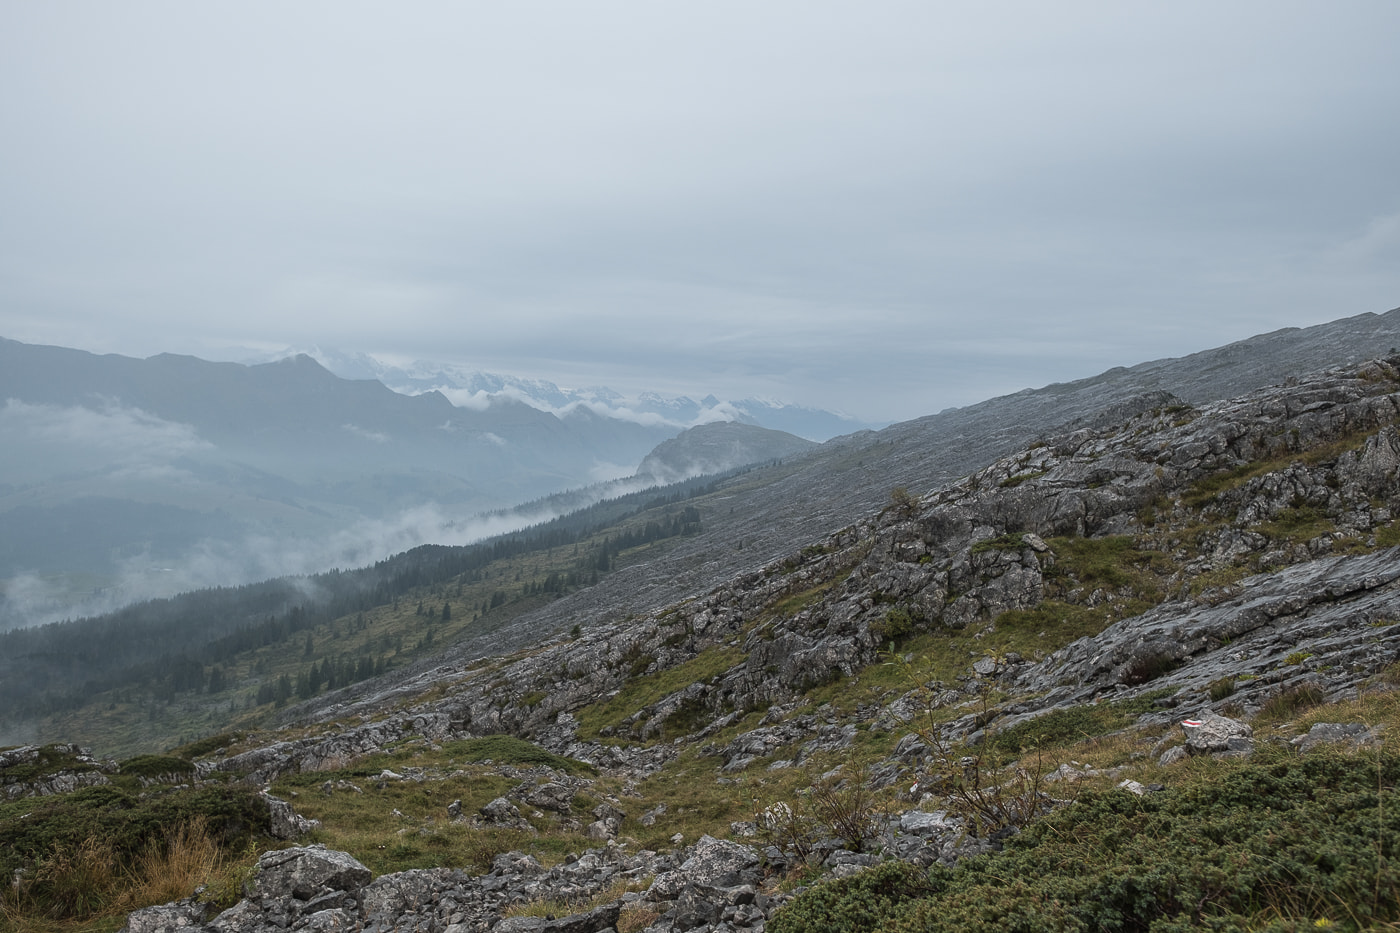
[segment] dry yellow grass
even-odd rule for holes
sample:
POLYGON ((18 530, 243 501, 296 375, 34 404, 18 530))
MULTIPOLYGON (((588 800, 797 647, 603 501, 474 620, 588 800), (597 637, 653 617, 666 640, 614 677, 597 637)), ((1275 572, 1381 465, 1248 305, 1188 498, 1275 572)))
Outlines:
POLYGON ((163 903, 189 896, 200 886, 219 887, 234 866, 209 832, 204 819, 196 819, 172 831, 164 844, 153 844, 137 860, 131 871, 121 904, 124 909, 163 903))
POLYGON ((91 836, 75 847, 59 847, 38 863, 31 877, 0 897, 0 929, 17 933, 37 933, 117 930, 123 926, 127 912, 187 897, 202 887, 212 901, 231 904, 241 893, 241 885, 255 858, 254 851, 236 860, 229 858, 210 834, 204 820, 198 819, 174 828, 163 842, 155 843, 133 861, 125 865, 108 841, 91 836))
POLYGON ((659 920, 661 915, 654 907, 639 905, 624 906, 620 913, 616 926, 617 933, 637 933, 659 920))

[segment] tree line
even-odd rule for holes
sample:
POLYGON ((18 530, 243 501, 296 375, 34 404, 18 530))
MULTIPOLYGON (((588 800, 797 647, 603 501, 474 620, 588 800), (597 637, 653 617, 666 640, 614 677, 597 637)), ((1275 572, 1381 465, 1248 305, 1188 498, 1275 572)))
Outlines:
MULTIPOLYGON (((394 602, 418 589, 437 586, 454 579, 481 580, 490 566, 520 556, 578 545, 604 534, 603 541, 580 556, 569 570, 553 570, 541 580, 525 581, 515 593, 498 589, 481 612, 494 610, 517 598, 564 593, 593 583, 615 566, 619 553, 666 538, 700 531, 700 514, 693 504, 609 535, 605 532, 649 511, 671 509, 683 501, 715 490, 718 482, 691 480, 659 494, 654 490, 606 500, 549 521, 468 546, 423 545, 364 568, 277 579, 234 587, 216 587, 140 603, 109 614, 0 633, 0 720, 15 721, 81 706, 99 694, 124 688, 145 689, 164 701, 184 692, 218 692, 228 687, 226 669, 234 659, 260 648, 287 642, 320 625, 394 602)), ((273 692, 271 703, 341 686, 384 672, 388 661, 382 656, 334 661, 327 659, 287 684, 262 684, 273 692)))

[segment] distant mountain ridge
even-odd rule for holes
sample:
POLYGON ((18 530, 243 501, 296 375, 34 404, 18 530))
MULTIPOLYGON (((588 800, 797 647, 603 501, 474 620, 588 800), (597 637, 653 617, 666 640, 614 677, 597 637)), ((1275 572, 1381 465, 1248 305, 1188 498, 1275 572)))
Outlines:
POLYGON ((287 470, 298 478, 339 474, 360 475, 371 469, 401 469, 407 460, 423 471, 448 469, 475 477, 483 506, 512 504, 581 479, 595 462, 634 463, 673 430, 621 424, 597 439, 591 431, 597 421, 584 413, 575 419, 560 418, 509 398, 498 398, 479 409, 460 409, 438 392, 406 397, 373 380, 347 380, 336 376, 305 355, 256 366, 209 362, 192 357, 164 354, 143 360, 53 347, 31 346, 0 338, 0 397, 17 403, 71 409, 139 411, 166 424, 187 426, 200 438, 258 468, 287 470), (491 473, 506 479, 507 487, 492 491, 484 478, 491 473), (287 444, 297 445, 295 458, 286 456, 287 444))
POLYGON ((765 399, 721 400, 711 393, 698 401, 686 396, 669 396, 652 391, 628 396, 604 386, 565 389, 548 380, 479 371, 456 363, 417 361, 406 366, 390 365, 364 353, 348 354, 334 349, 314 348, 305 352, 328 370, 346 379, 374 379, 397 392, 414 395, 439 391, 457 405, 477 408, 499 399, 515 399, 537 409, 563 415, 582 406, 605 417, 680 430, 706 423, 735 421, 790 433, 819 443, 842 434, 885 426, 862 421, 841 413, 765 399))
MULTIPOLYGON (((752 416, 709 395, 702 403, 650 395, 630 401, 605 390, 569 394, 549 383, 475 374, 462 387, 424 388, 444 380, 438 373, 420 374, 405 395, 375 378, 343 378, 305 354, 249 365, 165 353, 143 359, 0 339, 0 594, 10 610, 0 626, 65 612, 75 598, 100 600, 83 606, 83 613, 104 611, 135 599, 371 562, 422 543, 464 544, 523 520, 501 511, 571 489, 581 504, 660 482, 654 475, 621 484, 653 449, 697 422, 752 416)), ((838 416, 778 405, 772 410, 835 424, 838 416)), ((735 448, 720 469, 742 466, 742 450, 735 448)), ((771 443, 752 452, 758 461, 775 456, 771 443)), ((678 473, 694 476, 702 467, 682 466, 678 473)), ((783 452, 813 445, 780 443, 783 452)))
MULTIPOLYGON (((0 340, 0 518, 0 579, 17 569, 45 571, 32 560, 45 553, 106 555, 105 573, 132 582, 123 599, 368 563, 426 541, 455 545, 508 529, 471 516, 600 479, 622 476, 676 430, 605 417, 581 404, 559 416, 502 394, 485 399, 481 411, 453 406, 441 392, 406 397, 370 380, 343 381, 306 356, 250 368, 163 355, 144 362, 0 340), (101 514, 121 516, 123 540, 92 532, 58 509, 96 499, 101 514), (138 373, 119 392, 92 373, 138 373), (62 534, 72 532, 104 546, 64 549, 62 534), (295 442, 310 448, 306 458, 289 463, 282 445, 295 442), (196 403, 221 384, 228 392, 207 412, 196 403), (235 541, 201 539, 202 529, 229 529, 235 541), (62 371, 80 362, 94 371, 65 381, 62 371), (44 390, 16 388, 25 372, 44 390), (182 373, 191 388, 178 391, 174 373, 182 373), (269 385, 244 387, 245 378, 264 378, 269 385)), ((1303 372, 1366 359, 1400 345, 1399 309, 1301 329, 1288 328, 1177 359, 1153 361, 834 439, 735 492, 724 521, 707 521, 705 534, 686 538, 645 568, 625 571, 590 595, 628 612, 680 597, 758 560, 781 557, 795 540, 811 540, 888 502, 893 486, 919 491, 955 478, 1051 432, 1127 416, 1175 397, 1194 403, 1235 395, 1303 372), (645 584, 626 577, 645 572, 645 584)), ((4 591, 10 606, 47 594, 49 583, 32 576, 4 591)), ((530 628, 561 624, 548 606, 530 628)))
MULTIPOLYGON (((438 391, 407 397, 373 380, 342 380, 306 355, 254 366, 163 354, 145 360, 0 340, 0 583, 11 607, 23 602, 62 612, 76 573, 87 593, 111 600, 108 609, 134 598, 365 563, 429 540, 460 544, 476 536, 473 516, 630 474, 645 455, 678 429, 602 417, 584 407, 558 416, 503 395, 475 408, 456 407, 438 391)), ((502 529, 487 519, 487 532, 502 529)))
POLYGON ((638 471, 639 476, 654 478, 658 483, 667 484, 702 475, 713 475, 757 462, 779 459, 804 453, 816 447, 815 443, 788 433, 735 422, 721 422, 697 426, 657 446, 643 461, 638 471))

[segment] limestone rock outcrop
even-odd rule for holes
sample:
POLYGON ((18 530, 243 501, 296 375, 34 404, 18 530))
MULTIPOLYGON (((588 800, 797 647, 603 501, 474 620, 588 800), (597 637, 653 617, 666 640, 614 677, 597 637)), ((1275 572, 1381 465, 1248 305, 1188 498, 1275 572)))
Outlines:
MULTIPOLYGON (((1395 361, 1379 361, 1196 407, 1158 394, 1039 441, 924 495, 896 495, 886 508, 684 600, 625 619, 606 615, 496 666, 442 668, 434 700, 222 759, 215 766, 252 782, 343 766, 390 743, 442 741, 506 733, 635 781, 654 774, 687 748, 714 759, 726 781, 851 747, 862 728, 906 737, 867 777, 875 787, 934 780, 936 736, 908 734, 922 705, 953 709, 941 737, 972 742, 1055 712, 1103 702, 1140 701, 1138 724, 1171 736, 1153 751, 1165 760, 1193 755, 1248 755, 1253 747, 1247 719, 1272 702, 1301 694, 1326 700, 1354 696, 1400 655, 1400 548, 1392 547, 1400 502, 1400 372, 1395 361), (905 639, 929 631, 975 641, 1013 624, 1029 627, 1028 647, 968 656, 961 679, 885 691, 854 714, 838 717, 800 708, 805 690, 860 674, 878 659, 898 660, 905 639), (589 734, 579 734, 585 706, 701 658, 715 662, 691 683, 672 684, 589 734), (1036 630, 1056 613, 1094 622, 1037 649, 1036 630), (768 710, 756 727, 716 736, 754 710, 768 710), (974 701, 993 692, 1011 699, 987 709, 974 701)), ((605 845, 549 870, 517 853, 477 879, 443 869, 287 889, 280 907, 256 885, 233 911, 197 921, 209 929, 389 929, 394 922, 422 930, 604 930, 627 912, 647 910, 652 931, 759 929, 775 903, 758 890, 757 865, 783 865, 793 852, 707 837, 681 853, 627 852, 621 808, 574 804, 582 780, 536 773, 468 819, 483 825, 528 827, 520 808, 572 826, 605 845), (620 877, 653 877, 646 890, 567 918, 503 917, 512 903, 551 896, 580 903, 620 877)), ((997 843, 967 831, 954 816, 910 811, 879 831, 885 856, 944 865, 997 843)), ((876 857, 834 845, 819 853, 818 863, 836 875, 858 872, 876 857)), ((1299 744, 1367 740, 1338 726, 1299 744)), ((281 863, 258 868, 280 878, 281 863)))
POLYGON ((670 856, 644 851, 631 856, 618 846, 588 851, 548 871, 522 852, 499 855, 491 871, 478 877, 452 869, 425 869, 393 873, 371 880, 370 870, 346 853, 313 846, 267 852, 260 858, 241 901, 216 915, 195 899, 134 911, 128 918, 125 933, 271 933, 275 931, 385 931, 410 929, 438 933, 474 931, 553 931, 557 933, 597 933, 614 928, 623 910, 643 910, 656 921, 655 929, 686 930, 726 921, 731 929, 761 929, 767 913, 782 901, 756 892, 761 854, 748 846, 704 837, 687 851, 670 856), (506 916, 512 905, 544 900, 581 903, 614 885, 655 876, 647 889, 561 917, 506 916))
MULTIPOLYGON (((501 732, 528 738, 555 752, 641 777, 654 772, 678 752, 670 741, 639 749, 608 740, 677 735, 700 742, 735 710, 781 707, 815 684, 853 676, 906 636, 920 630, 980 628, 1007 611, 1031 611, 1047 602, 1092 608, 1117 618, 1100 633, 1039 658, 989 657, 975 661, 975 674, 1004 688, 1046 697, 1040 709, 1005 713, 1007 722, 1060 706, 1169 687, 1199 706, 1213 683, 1233 677, 1232 702, 1249 712, 1280 692, 1310 684, 1328 696, 1339 696, 1392 661, 1399 645, 1385 620, 1397 617, 1397 553, 1375 548, 1375 533, 1400 513, 1400 372, 1393 361, 1378 361, 1194 408, 1166 396, 1146 397, 1061 435, 1048 438, 922 496, 910 496, 869 517, 689 600, 632 619, 591 622, 575 637, 557 639, 493 672, 444 671, 445 697, 374 721, 230 756, 215 766, 262 783, 287 773, 337 767, 410 735, 432 742, 501 732), (1143 612, 1140 594, 1124 584, 1078 579, 1051 542, 1115 537, 1172 565, 1165 598, 1143 612), (578 736, 573 712, 622 688, 633 677, 660 672, 720 649, 733 651, 735 663, 716 677, 678 689, 595 736, 578 736), (1202 588, 1197 582, 1224 572, 1227 586, 1202 588)), ((777 723, 744 736, 725 750, 726 766, 738 771, 794 741, 802 723, 777 723)))
POLYGON ((26 745, 0 750, 0 795, 5 799, 49 796, 69 793, 84 787, 98 786, 110 783, 107 775, 117 770, 116 761, 99 761, 85 749, 73 744, 26 745))

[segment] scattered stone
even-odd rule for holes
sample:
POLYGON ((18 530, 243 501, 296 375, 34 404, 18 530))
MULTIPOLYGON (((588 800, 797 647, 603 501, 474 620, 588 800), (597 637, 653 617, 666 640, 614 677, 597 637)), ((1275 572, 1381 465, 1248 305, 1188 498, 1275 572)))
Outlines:
POLYGON ((1290 742, 1299 749, 1300 754, 1306 753, 1320 744, 1345 744, 1353 748, 1377 743, 1378 739, 1377 731, 1361 723, 1342 724, 1336 723, 1315 723, 1307 733, 1294 738, 1290 742))
POLYGON ((759 831, 757 822, 753 821, 734 821, 730 823, 730 832, 731 836, 742 838, 752 838, 758 835, 759 831))
POLYGON ((1000 672, 1002 666, 996 658, 991 656, 986 656, 979 659, 973 663, 972 668, 974 672, 981 676, 987 677, 992 676, 1000 672))
POLYGON ((571 803, 575 792, 572 788, 556 782, 547 782, 527 790, 523 795, 523 800, 532 806, 564 815, 571 814, 571 803))
POLYGON ((653 887, 677 889, 686 884, 695 884, 713 887, 731 887, 735 885, 757 883, 761 878, 758 868, 762 860, 758 851, 749 846, 704 835, 692 848, 690 856, 674 872, 659 874, 653 883, 653 887))
POLYGON ((1181 745, 1175 745, 1163 752, 1159 758, 1158 763, 1163 766, 1167 766, 1175 764, 1188 758, 1190 754, 1185 746, 1181 745))
POLYGON ((525 830, 533 832, 533 825, 523 817, 517 807, 504 797, 498 797, 481 807, 478 815, 471 820, 474 826, 495 826, 525 830))
POLYGON ((307 818, 297 813, 289 803, 264 791, 260 794, 269 808, 270 822, 270 833, 274 838, 282 840, 294 840, 321 827, 320 821, 307 818))
POLYGON ((347 853, 328 849, 320 845, 265 852, 258 860, 249 890, 250 898, 257 901, 292 900, 306 904, 329 891, 353 891, 371 881, 371 871, 347 853))
POLYGON ((201 927, 209 919, 211 912, 210 905, 195 898, 189 898, 181 901, 139 909, 130 914, 122 933, 184 933, 201 927))
POLYGON ((597 820, 608 821, 612 823, 615 830, 626 818, 626 814, 619 808, 612 804, 605 801, 599 804, 593 809, 592 814, 597 820))
POLYGON ((921 835, 929 835, 934 833, 946 831, 956 825, 961 825, 956 821, 950 822, 946 811, 938 811, 928 812, 913 810, 902 814, 899 819, 899 827, 901 831, 921 835))
POLYGON ((1065 762, 1042 778, 1046 783, 1054 783, 1060 781, 1076 782, 1083 779, 1100 775, 1103 772, 1088 766, 1080 766, 1074 763, 1065 762))
POLYGON ((1253 752, 1252 727, 1245 723, 1219 715, 1208 710, 1193 719, 1183 720, 1180 725, 1185 734, 1187 751, 1189 755, 1242 756, 1253 752))

